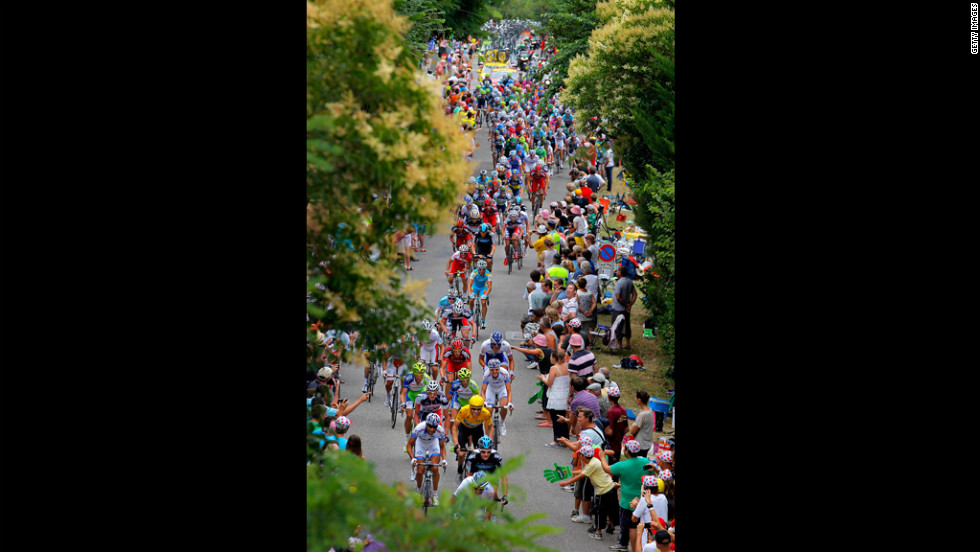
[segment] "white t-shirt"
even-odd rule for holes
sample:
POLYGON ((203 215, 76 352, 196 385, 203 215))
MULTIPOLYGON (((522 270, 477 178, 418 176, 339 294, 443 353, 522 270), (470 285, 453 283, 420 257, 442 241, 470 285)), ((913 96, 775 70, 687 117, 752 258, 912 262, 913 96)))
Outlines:
POLYGON ((609 167, 613 167, 614 165, 613 156, 613 152, 611 148, 607 150, 606 155, 607 161, 606 166, 609 167))
MULTIPOLYGON (((666 497, 662 492, 651 496, 652 512, 647 506, 646 499, 641 496, 638 502, 637 506, 632 515, 636 517, 641 521, 648 523, 651 521, 653 516, 667 520, 667 512, 668 506, 666 497)), ((641 543, 647 543, 647 538, 648 530, 644 529, 641 539, 641 543)))

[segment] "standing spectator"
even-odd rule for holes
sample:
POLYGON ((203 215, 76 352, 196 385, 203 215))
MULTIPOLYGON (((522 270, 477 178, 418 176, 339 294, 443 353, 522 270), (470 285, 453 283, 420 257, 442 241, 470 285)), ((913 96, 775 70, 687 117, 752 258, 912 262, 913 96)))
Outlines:
MULTIPOLYGON (((598 401, 594 395, 586 390, 587 384, 585 378, 573 375, 570 380, 574 394, 568 408, 575 414, 577 408, 581 406, 589 409, 592 413, 589 419, 594 419, 598 417, 600 411, 598 401)), ((575 434, 580 433, 579 418, 575 417, 571 421, 570 433, 575 434)), ((571 361, 569 361, 569 373, 572 374, 572 369, 571 361)))
POLYGON ((636 391, 636 403, 638 410, 634 423, 630 426, 630 432, 640 444, 640 455, 646 457, 653 442, 653 412, 649 405, 649 394, 643 390, 636 391))
POLYGON ((630 317, 631 309, 637 297, 637 293, 632 280, 620 264, 616 270, 616 275, 618 279, 615 285, 611 311, 613 321, 620 315, 624 315, 624 320, 619 326, 617 330, 617 338, 620 342, 623 349, 629 349, 631 336, 630 317))
MULTIPOLYGON (((588 495, 595 506, 593 510, 594 525, 588 532, 590 538, 597 540, 602 540, 601 533, 605 527, 608 516, 606 511, 614 505, 615 493, 615 484, 610 474, 610 467, 607 462, 605 452, 603 447, 596 448, 589 437, 581 437, 578 444, 580 445, 579 452, 585 459, 581 470, 573 470, 573 477, 560 483, 562 487, 572 484, 578 485, 578 481, 588 481, 593 493, 588 495)), ((585 503, 583 498, 583 510, 585 503)))
POLYGON ((620 484, 619 506, 620 510, 619 523, 621 530, 618 550, 628 550, 629 542, 633 541, 635 536, 637 523, 631 516, 635 508, 634 499, 639 499, 641 492, 641 478, 648 474, 643 467, 651 462, 648 458, 640 455, 640 444, 635 440, 631 440, 622 445, 623 460, 612 465, 611 472, 613 476, 618 476, 620 484))
MULTIPOLYGON (((592 352, 584 348, 584 341, 581 335, 574 335, 569 339, 569 343, 573 351, 570 358, 569 364, 570 374, 584 378, 593 375, 596 358, 592 352)), ((598 403, 596 403, 595 413, 599 418, 598 403)))
POLYGON ((614 166, 614 156, 612 148, 612 142, 611 139, 605 152, 605 169, 607 188, 607 192, 611 192, 612 178, 612 174, 614 166))
MULTIPOLYGON (((599 428, 593 423, 594 417, 592 412, 589 408, 582 406, 571 408, 573 424, 571 433, 578 435, 578 442, 572 442, 565 438, 558 441, 573 451, 573 466, 580 468, 588 460, 582 456, 583 443, 587 441, 596 443, 600 448, 605 449, 605 440, 599 428)), ((594 490, 589 479, 584 479, 575 485, 573 491, 575 502, 572 517, 572 521, 588 524, 591 511, 592 498, 594 490), (581 506, 581 514, 576 514, 581 506)), ((591 396, 586 390, 582 392, 591 396)), ((573 383, 576 379, 582 378, 572 378, 573 383)))
POLYGON ((553 441, 546 446, 551 447, 560 447, 565 445, 561 443, 562 439, 567 440, 569 436, 569 427, 567 421, 560 421, 560 418, 567 418, 570 414, 568 406, 569 388, 570 377, 568 373, 567 358, 563 351, 552 351, 552 364, 547 377, 539 376, 539 380, 545 383, 547 390, 547 409, 553 428, 553 441))
POLYGON ((662 493, 665 482, 651 475, 642 476, 642 495, 631 502, 633 508, 632 519, 644 522, 644 533, 635 535, 634 545, 639 549, 649 540, 649 530, 657 527, 662 530, 664 526, 660 524, 659 519, 666 521, 667 513, 667 503, 666 498, 662 493))
POLYGON ((347 450, 359 458, 363 459, 365 457, 363 455, 361 438, 356 434, 352 434, 348 439, 346 449, 347 450))
POLYGON ((609 423, 605 428, 605 433, 608 438, 611 450, 615 452, 614 459, 614 463, 619 462, 621 451, 623 438, 627 432, 628 426, 628 416, 626 410, 619 404, 620 392, 619 387, 609 387, 607 394, 610 405, 607 415, 609 423))
POLYGON ((602 387, 600 383, 592 383, 587 386, 587 391, 588 391, 595 395, 599 404, 600 411, 599 422, 597 425, 604 429, 608 424, 607 414, 611 405, 609 399, 603 395, 602 387))
MULTIPOLYGON (((588 282, 585 276, 581 276, 576 281, 577 290, 578 309, 576 318, 581 322, 579 332, 583 337, 586 344, 590 343, 592 337, 590 333, 595 326, 596 317, 595 312, 597 305, 597 299, 588 289, 587 284, 588 282)), ((583 270, 588 268, 588 262, 582 266, 583 270)))
POLYGON ((602 183, 601 179, 596 173, 596 169, 593 165, 588 168, 588 173, 589 175, 586 179, 586 184, 593 192, 593 193, 597 192, 602 183))

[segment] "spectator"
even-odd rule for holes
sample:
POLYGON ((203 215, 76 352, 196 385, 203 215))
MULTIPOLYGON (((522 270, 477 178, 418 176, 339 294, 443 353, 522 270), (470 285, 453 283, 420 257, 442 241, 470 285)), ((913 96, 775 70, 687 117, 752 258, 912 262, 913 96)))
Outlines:
MULTIPOLYGON (((593 423, 594 417, 592 412, 588 407, 580 406, 574 407, 570 404, 572 418, 559 417, 559 421, 564 420, 570 422, 570 433, 578 435, 578 441, 573 442, 564 437, 558 441, 573 452, 573 466, 580 469, 587 460, 579 453, 583 447, 582 443, 584 439, 591 441, 594 437, 596 444, 604 448, 605 441, 600 429, 593 423)), ((575 499, 572 521, 583 523, 589 522, 589 516, 591 512, 591 498, 594 491, 588 479, 583 479, 573 488, 573 495, 575 499), (577 515, 580 507, 582 513, 577 515)), ((571 380, 574 389, 576 379, 581 380, 583 379, 574 377, 571 380)), ((591 396, 588 392, 583 390, 582 393, 591 396)))
POLYGON ((588 289, 588 281, 583 275, 576 280, 577 291, 576 293, 578 306, 576 318, 580 321, 581 324, 578 330, 587 345, 591 340, 591 332, 595 325, 596 319, 595 310, 597 306, 597 301, 595 296, 588 289))
POLYGON ((643 390, 636 391, 636 403, 638 410, 636 417, 630 428, 630 432, 640 444, 640 455, 646 457, 653 442, 653 412, 649 405, 649 394, 643 390))
MULTIPOLYGON (((539 380, 545 382, 547 397, 547 411, 550 418, 553 430, 553 441, 546 446, 552 447, 566 446, 560 441, 569 439, 569 426, 567 420, 570 414, 568 406, 569 388, 570 377, 568 373, 567 358, 563 351, 552 351, 552 364, 547 376, 539 376, 539 380), (565 421, 560 420, 565 417, 565 421)), ((536 344, 541 343, 540 339, 536 344)))
POLYGON ((352 434, 348 439, 346 449, 347 450, 359 458, 364 458, 362 448, 362 444, 361 439, 357 434, 352 434))
POLYGON ((619 550, 626 550, 630 542, 634 541, 638 521, 630 516, 636 507, 634 500, 641 496, 641 478, 648 474, 643 467, 650 463, 649 459, 639 455, 640 449, 639 443, 633 439, 622 445, 623 460, 612 465, 611 470, 612 475, 618 477, 620 484, 619 506, 620 510, 619 523, 621 530, 619 541, 619 550))
POLYGON ((604 430, 611 448, 614 452, 613 463, 618 462, 620 458, 623 438, 627 432, 628 426, 628 416, 626 410, 619 404, 620 390, 618 387, 609 387, 607 395, 610 402, 610 407, 606 414, 609 421, 604 430))
MULTIPOLYGON (((570 381, 574 394, 568 408, 573 412, 573 416, 579 406, 587 408, 592 412, 590 419, 594 419, 598 417, 600 409, 596 398, 593 394, 586 390, 587 384, 585 378, 578 376, 572 375, 570 381)), ((572 420, 572 425, 569 430, 573 434, 577 434, 581 432, 581 428, 578 424, 578 419, 577 417, 572 420)), ((569 373, 572 374, 571 365, 571 361, 569 361, 569 373)))
POLYGON ((601 178, 597 174, 596 168, 594 166, 590 166, 588 170, 589 175, 586 179, 586 184, 594 193, 598 191, 603 182, 601 178))
POLYGON ((613 322, 619 315, 623 315, 625 319, 619 326, 617 333, 617 337, 620 342, 623 349, 629 349, 631 336, 630 317, 631 308, 637 297, 637 293, 632 281, 620 264, 616 271, 617 281, 614 288, 614 294, 611 311, 613 322))
POLYGON ((588 391, 595 395, 599 404, 600 412, 599 421, 602 423, 598 424, 604 429, 608 424, 607 414, 610 407, 610 400, 604 396, 601 384, 597 383, 592 383, 587 386, 587 391, 588 391))
POLYGON ((553 293, 553 285, 550 279, 545 279, 540 285, 540 287, 529 294, 528 298, 530 307, 532 311, 539 308, 545 308, 551 303, 550 298, 553 293))
MULTIPOLYGON (((632 518, 638 522, 642 521, 645 529, 665 529, 659 520, 666 520, 667 514, 667 502, 662 492, 664 488, 664 482, 652 475, 644 475, 642 479, 642 495, 631 502, 634 508, 632 518)), ((641 534, 637 534, 634 543, 638 550, 650 538, 648 530, 641 534)), ((668 533, 668 541, 670 540, 668 533)))
MULTIPOLYGON (((584 458, 581 469, 573 471, 573 478, 561 482, 562 487, 573 484, 578 487, 580 481, 585 490, 585 497, 591 499, 587 502, 594 504, 593 516, 586 522, 594 520, 592 528, 588 533, 590 537, 596 540, 601 540, 601 532, 605 527, 608 516, 607 510, 615 505, 615 485, 610 474, 610 467, 607 462, 604 447, 594 445, 590 437, 581 436, 578 443, 580 447, 578 453, 584 458)), ((584 512, 587 501, 583 497, 582 504, 584 512)), ((581 515, 575 521, 581 520, 581 515)))
MULTIPOLYGON (((592 352, 584 348, 584 341, 581 335, 575 335, 570 338, 569 343, 573 351, 571 355, 569 363, 570 373, 575 376, 588 377, 593 374, 596 358, 592 352)), ((598 408, 596 412, 598 417, 598 408)))

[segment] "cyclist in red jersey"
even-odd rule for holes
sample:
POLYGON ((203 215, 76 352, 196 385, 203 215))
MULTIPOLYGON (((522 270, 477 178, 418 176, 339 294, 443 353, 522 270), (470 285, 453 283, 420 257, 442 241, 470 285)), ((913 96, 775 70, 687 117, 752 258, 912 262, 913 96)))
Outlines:
POLYGON ((455 272, 459 272, 463 273, 462 277, 465 282, 469 266, 472 260, 472 255, 469 251, 469 246, 464 244, 460 246, 458 251, 451 256, 447 263, 446 269, 445 273, 449 284, 452 285, 455 272))
POLYGON ((472 370, 472 366, 469 351, 464 348, 462 339, 457 338, 452 341, 448 350, 444 353, 442 357, 441 376, 444 380, 446 384, 446 392, 447 396, 451 396, 449 390, 453 381, 456 379, 456 372, 464 367, 472 370))

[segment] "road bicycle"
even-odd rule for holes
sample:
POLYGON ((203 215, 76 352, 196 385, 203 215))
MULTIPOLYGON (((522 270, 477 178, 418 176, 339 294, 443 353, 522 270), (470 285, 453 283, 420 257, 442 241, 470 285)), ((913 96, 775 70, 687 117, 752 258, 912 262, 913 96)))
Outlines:
POLYGON ((453 450, 457 457, 457 465, 456 484, 459 485, 466 476, 464 466, 465 468, 466 459, 471 452, 475 449, 467 442, 464 447, 465 449, 461 458, 458 451, 459 447, 458 443, 454 446, 453 450))
POLYGON ((400 405, 399 394, 400 385, 398 385, 398 377, 393 382, 391 390, 388 395, 389 406, 390 404, 392 428, 394 428, 396 423, 400 405))
MULTIPOLYGON (((498 405, 484 405, 492 411, 493 441, 493 447, 495 450, 499 450, 500 438, 500 426, 501 420, 499 412, 500 406, 498 405)), ((509 411, 513 412, 513 406, 510 402, 507 407, 509 411)))
POLYGON ((462 271, 458 271, 453 274, 452 286, 456 288, 460 296, 464 295, 465 289, 465 283, 463 277, 464 273, 462 271))
MULTIPOLYGON (((432 507, 431 501, 433 494, 431 470, 425 468, 422 485, 422 506, 423 512, 426 516, 428 508, 432 507)), ((413 468, 420 465, 426 468, 434 466, 441 466, 445 474, 447 463, 444 459, 441 463, 421 462, 417 462, 413 468)))
POLYGON ((521 270, 525 249, 525 245, 523 240, 517 240, 519 244, 519 248, 513 245, 514 239, 509 240, 506 248, 508 259, 508 274, 511 274, 515 263, 518 265, 518 269, 521 270))
POLYGON ((367 390, 368 394, 368 401, 370 404, 372 398, 375 386, 380 373, 380 368, 377 361, 375 360, 370 363, 367 390))
POLYGON ((533 216, 537 216, 538 212, 542 205, 544 195, 544 191, 537 191, 532 193, 533 199, 533 216))

